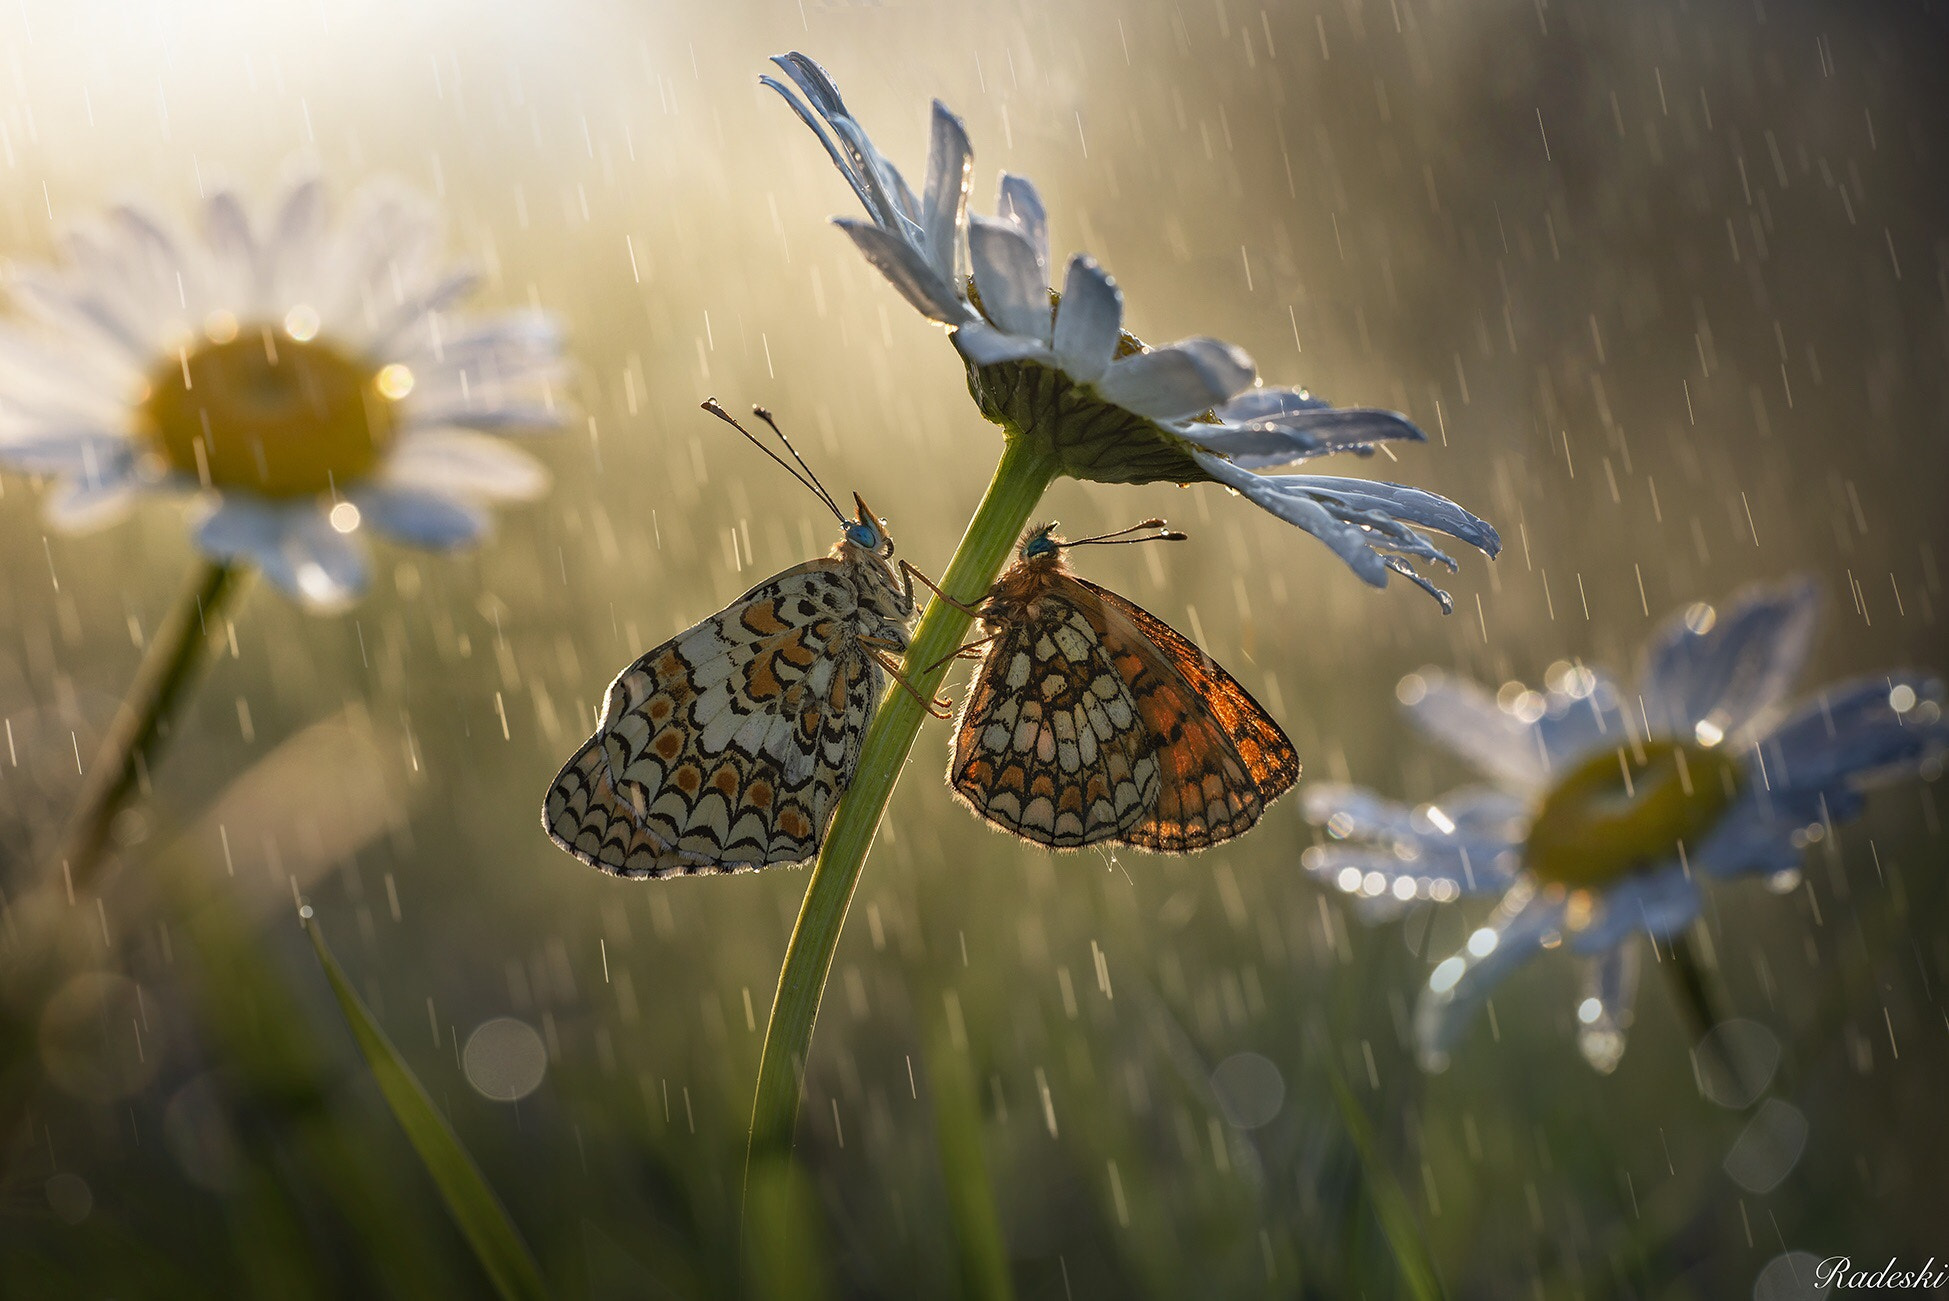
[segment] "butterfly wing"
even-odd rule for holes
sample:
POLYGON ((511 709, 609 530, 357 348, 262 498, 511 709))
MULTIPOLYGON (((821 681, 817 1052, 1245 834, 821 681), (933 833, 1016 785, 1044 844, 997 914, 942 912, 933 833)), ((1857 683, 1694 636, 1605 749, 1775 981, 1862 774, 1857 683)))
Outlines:
POLYGON ((1147 814, 1122 837, 1126 844, 1161 852, 1182 853, 1203 849, 1243 833, 1256 823, 1267 805, 1294 784, 1301 770, 1297 756, 1284 732, 1244 688, 1211 657, 1158 618, 1119 595, 1081 579, 1066 578, 1091 593, 1101 614, 1100 634, 1157 745, 1161 792, 1147 814))
POLYGON ((857 646, 857 601, 832 559, 790 569, 632 663, 610 684, 598 732, 567 762, 546 796, 542 822, 554 842, 589 865, 630 878, 751 870, 771 864, 803 861, 817 852, 833 805, 854 774, 864 723, 881 687, 879 667, 857 646))
POLYGON ((1160 791, 1155 742, 1140 718, 1138 704, 1102 641, 1097 622, 1077 602, 1094 603, 1088 593, 1053 582, 1023 606, 1037 616, 1010 620, 988 649, 973 679, 957 723, 948 779, 952 793, 986 821, 1025 839, 1061 850, 1121 839, 1141 822, 1160 791))

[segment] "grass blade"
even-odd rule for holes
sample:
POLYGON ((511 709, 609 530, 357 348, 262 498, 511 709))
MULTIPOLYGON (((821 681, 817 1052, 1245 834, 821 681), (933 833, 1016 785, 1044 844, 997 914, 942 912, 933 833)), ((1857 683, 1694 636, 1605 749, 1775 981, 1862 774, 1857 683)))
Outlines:
POLYGON ((1428 1248, 1404 1192, 1377 1147, 1370 1123, 1330 1054, 1327 1058, 1330 1083, 1342 1122, 1355 1147, 1370 1202, 1401 1273, 1404 1290, 1418 1301, 1440 1301, 1444 1294, 1428 1248))
POLYGON ((389 1107, 417 1153, 498 1294, 509 1301, 526 1301, 547 1296, 538 1266, 495 1194, 444 1118, 349 983, 306 907, 305 927, 337 1001, 389 1107))

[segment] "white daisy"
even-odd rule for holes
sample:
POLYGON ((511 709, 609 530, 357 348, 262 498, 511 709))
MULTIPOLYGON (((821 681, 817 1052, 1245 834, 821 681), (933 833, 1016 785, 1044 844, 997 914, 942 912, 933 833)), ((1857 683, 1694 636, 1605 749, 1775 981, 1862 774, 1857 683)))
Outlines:
POLYGON ((56 480, 45 506, 50 524, 69 531, 96 528, 119 517, 145 492, 190 493, 198 498, 191 535, 202 550, 222 561, 255 564, 286 592, 316 608, 343 606, 364 588, 368 562, 357 536, 366 526, 413 546, 447 549, 476 543, 489 528, 488 502, 533 498, 546 486, 545 472, 532 457, 487 434, 558 426, 561 334, 551 318, 527 311, 474 319, 448 315, 480 278, 441 261, 435 209, 412 193, 375 184, 356 196, 343 223, 332 224, 322 183, 310 178, 288 188, 264 221, 253 222, 235 193, 219 191, 203 207, 201 230, 187 239, 141 208, 123 205, 66 238, 63 268, 17 268, 8 287, 33 324, 0 325, 0 465, 56 480))
POLYGON ((1444 497, 1398 484, 1316 475, 1262 475, 1254 472, 1344 450, 1370 456, 1383 440, 1425 441, 1425 435, 1401 414, 1373 409, 1337 409, 1302 389, 1261 387, 1251 358, 1232 344, 1200 337, 1151 349, 1122 329, 1123 298, 1114 281, 1087 254, 1071 257, 1059 293, 1051 289, 1046 213, 1035 187, 1023 177, 1002 175, 996 218, 966 215, 973 155, 959 119, 936 101, 926 182, 917 196, 852 118, 826 70, 801 53, 774 58, 804 97, 774 78, 764 77, 820 138, 872 220, 834 219, 918 312, 949 327, 983 413, 1012 432, 1046 439, 1071 477, 1106 482, 1219 482, 1323 541, 1367 583, 1384 587, 1391 572, 1409 578, 1450 608, 1450 598, 1412 568, 1413 559, 1456 566, 1411 525, 1449 534, 1494 556, 1501 544, 1494 528, 1444 497))
POLYGON ((1369 915, 1398 910, 1409 902, 1496 893, 1503 895, 1490 920, 1433 971, 1416 1013, 1417 1047, 1424 1066, 1437 1071, 1497 982, 1544 949, 1563 946, 1586 959, 1577 1012, 1580 1049, 1594 1067, 1609 1072, 1622 1056, 1638 971, 1640 934, 1662 943, 1681 934, 1700 913, 1702 882, 1758 875, 1778 889, 1796 884, 1803 847, 1861 810, 1869 784, 1937 766, 1949 738, 1942 711, 1943 683, 1924 674, 1900 672, 1835 683, 1791 712, 1780 708, 1813 642, 1817 601, 1809 582, 1741 593, 1723 613, 1698 604, 1669 620, 1652 638, 1634 696, 1587 669, 1559 663, 1542 693, 1512 685, 1497 695, 1427 670, 1404 679, 1399 693, 1416 725, 1485 773, 1492 782, 1413 809, 1356 787, 1316 785, 1306 793, 1306 813, 1338 842, 1307 850, 1303 863, 1315 876, 1362 900, 1369 915))

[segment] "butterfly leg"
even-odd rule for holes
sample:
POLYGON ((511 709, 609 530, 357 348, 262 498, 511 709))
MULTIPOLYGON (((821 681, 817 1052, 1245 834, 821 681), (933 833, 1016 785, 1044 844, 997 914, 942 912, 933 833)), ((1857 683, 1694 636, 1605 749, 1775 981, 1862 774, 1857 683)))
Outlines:
POLYGON ((911 602, 913 595, 913 580, 917 579, 942 600, 952 607, 971 616, 979 617, 979 610, 950 596, 935 583, 904 559, 900 562, 906 596, 911 602))
POLYGON ((980 648, 998 640, 1003 634, 998 632, 966 644, 923 669, 922 674, 930 673, 953 660, 961 658, 979 658, 980 648))
POLYGON ((928 699, 902 672, 899 664, 887 651, 875 649, 871 653, 895 684, 904 690, 933 717, 943 719, 952 718, 954 702, 938 696, 928 699))

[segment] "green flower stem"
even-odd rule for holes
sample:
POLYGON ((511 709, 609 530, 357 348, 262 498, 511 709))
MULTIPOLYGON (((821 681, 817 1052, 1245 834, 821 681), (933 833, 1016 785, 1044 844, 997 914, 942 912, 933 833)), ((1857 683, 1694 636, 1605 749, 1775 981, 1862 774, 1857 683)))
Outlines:
MULTIPOLYGON (((1691 1030, 1693 1052, 1709 1056, 1735 1092, 1742 1095, 1748 1092, 1748 1066, 1740 1061, 1724 1037, 1711 1035, 1714 1028, 1730 1020, 1715 969, 1707 966, 1689 929, 1668 940, 1670 963, 1664 964, 1670 973, 1679 1004, 1691 1030)), ((1773 1091, 1766 1086, 1751 1091, 1755 1094, 1743 1110, 1752 1111, 1773 1091)))
POLYGON ((171 614, 149 644, 127 698, 121 703, 86 778, 81 800, 65 834, 59 859, 74 890, 87 889, 99 868, 114 819, 135 794, 168 733, 170 723, 194 679, 207 644, 209 622, 241 586, 246 570, 204 559, 171 614))
MULTIPOLYGON (((854 780, 841 800, 813 872, 782 967, 762 1051, 747 1152, 746 1177, 757 1161, 789 1156, 800 1106, 804 1067, 822 994, 858 877, 895 784, 921 725, 924 710, 913 696, 895 686, 888 690, 866 734, 854 780)), ((1058 466, 1042 439, 1010 435, 996 472, 940 583, 944 591, 965 604, 976 604, 993 584, 1058 466)), ((903 664, 903 674, 921 694, 930 696, 948 669, 945 664, 925 674, 921 670, 952 654, 963 641, 972 618, 936 597, 928 604, 903 664)))

